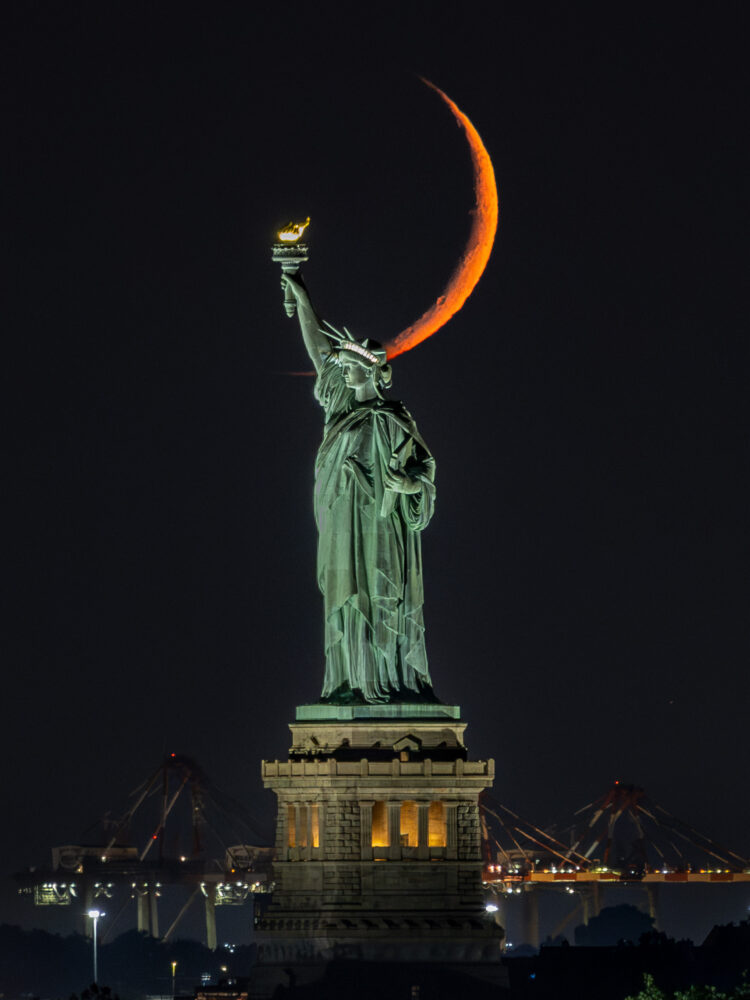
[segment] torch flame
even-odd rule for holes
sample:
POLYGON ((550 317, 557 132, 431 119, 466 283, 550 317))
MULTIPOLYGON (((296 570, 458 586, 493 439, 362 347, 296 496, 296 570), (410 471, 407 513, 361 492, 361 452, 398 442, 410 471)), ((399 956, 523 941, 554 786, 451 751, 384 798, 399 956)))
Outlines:
POLYGON ((292 243, 297 241, 302 235, 307 227, 310 223, 310 217, 308 217, 304 223, 297 223, 291 222, 284 228, 278 232, 278 238, 280 242, 292 243))

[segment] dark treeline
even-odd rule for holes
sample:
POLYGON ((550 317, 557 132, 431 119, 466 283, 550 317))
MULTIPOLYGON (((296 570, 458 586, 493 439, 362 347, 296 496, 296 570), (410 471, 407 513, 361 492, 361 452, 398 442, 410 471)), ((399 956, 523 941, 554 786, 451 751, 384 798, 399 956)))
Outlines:
MULTIPOLYGON (((129 931, 98 949, 99 980, 122 1000, 135 1000, 147 994, 172 994, 171 963, 177 961, 176 978, 177 991, 191 993, 207 974, 214 983, 223 975, 222 965, 232 974, 250 969, 254 960, 255 946, 237 947, 232 954, 222 948, 214 953, 198 942, 187 940, 164 943, 136 931, 129 931)), ((92 942, 81 935, 62 936, 39 930, 26 931, 16 926, 2 925, 0 929, 0 995, 9 1000, 23 995, 60 1000, 65 1000, 73 994, 79 995, 91 983, 93 976, 93 959, 92 942)))
MULTIPOLYGON (((750 1000, 750 985, 745 975, 750 969, 750 919, 739 923, 714 928, 701 946, 674 940, 652 930, 641 936, 637 944, 625 940, 614 946, 556 944, 541 947, 539 954, 506 959, 511 991, 502 1000, 724 1000, 750 1000)), ((176 993, 189 996, 207 975, 215 984, 227 976, 241 978, 251 973, 255 958, 255 946, 212 952, 197 942, 185 940, 166 944, 133 930, 99 948, 99 980, 120 1000, 141 1000, 145 995, 172 994, 171 962, 177 962, 176 993)), ((34 997, 59 1000, 85 996, 92 978, 92 942, 78 934, 65 937, 38 930, 28 931, 4 924, 0 929, 0 995, 6 1000, 34 997)), ((383 964, 368 980, 357 963, 330 963, 322 982, 313 986, 280 988, 278 998, 358 996, 363 1000, 378 995, 388 971, 383 964)), ((428 1000, 460 995, 449 976, 442 983, 432 975, 428 1000)), ((402 970, 407 979, 413 981, 408 969, 402 970)), ((99 1000, 90 990, 88 1000, 99 1000)), ((486 994, 478 984, 477 996, 486 994)))
POLYGON ((512 1000, 659 1000, 709 1000, 729 1000, 750 999, 750 919, 740 923, 715 927, 700 947, 689 941, 676 941, 654 930, 642 935, 637 944, 625 940, 614 946, 587 945, 572 947, 566 943, 542 946, 538 955, 507 959, 512 1000))

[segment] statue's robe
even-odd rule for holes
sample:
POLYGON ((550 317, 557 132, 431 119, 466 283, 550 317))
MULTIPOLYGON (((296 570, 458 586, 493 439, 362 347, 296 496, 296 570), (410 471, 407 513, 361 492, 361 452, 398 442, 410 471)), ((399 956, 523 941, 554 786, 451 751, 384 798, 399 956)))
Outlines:
POLYGON ((315 468, 315 513, 319 534, 317 572, 325 606, 325 676, 322 697, 337 701, 386 702, 404 700, 433 700, 424 640, 422 569, 420 535, 432 516, 435 496, 434 477, 435 462, 402 403, 375 399, 357 403, 353 390, 346 386, 336 358, 331 354, 326 358, 316 383, 315 394, 325 411, 325 429, 315 468), (387 468, 403 470, 420 483, 419 493, 398 494, 383 487, 387 468))

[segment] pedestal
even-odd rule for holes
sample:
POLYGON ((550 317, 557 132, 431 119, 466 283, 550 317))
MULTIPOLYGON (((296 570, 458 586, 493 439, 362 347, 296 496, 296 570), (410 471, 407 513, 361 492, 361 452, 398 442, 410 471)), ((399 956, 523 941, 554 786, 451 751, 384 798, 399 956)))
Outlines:
POLYGON ((288 760, 262 762, 263 782, 278 795, 274 898, 258 928, 259 968, 256 997, 279 984, 311 982, 322 975, 327 963, 340 960, 430 967, 433 977, 436 965, 501 987, 506 981, 500 953, 503 932, 485 912, 482 887, 482 863, 478 795, 494 781, 494 761, 469 761, 463 737, 466 726, 457 706, 393 704, 357 706, 308 705, 297 708, 288 760))

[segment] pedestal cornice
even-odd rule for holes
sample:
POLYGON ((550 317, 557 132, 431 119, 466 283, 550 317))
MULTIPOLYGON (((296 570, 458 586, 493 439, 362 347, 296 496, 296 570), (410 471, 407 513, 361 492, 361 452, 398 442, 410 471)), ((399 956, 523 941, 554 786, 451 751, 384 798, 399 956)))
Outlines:
POLYGON ((324 721, 329 722, 397 720, 407 723, 413 721, 460 720, 460 706, 437 703, 407 703, 358 704, 340 705, 318 703, 296 706, 296 722, 324 721))
POLYGON ((459 759, 448 761, 394 759, 387 761, 362 759, 358 761, 338 760, 332 757, 321 759, 262 761, 262 777, 266 787, 278 788, 287 785, 349 785, 355 782, 360 789, 365 786, 398 788, 424 784, 429 786, 449 784, 465 788, 476 785, 479 790, 491 784, 494 778, 494 760, 470 761, 459 759))

